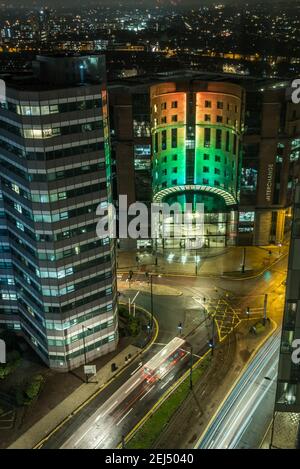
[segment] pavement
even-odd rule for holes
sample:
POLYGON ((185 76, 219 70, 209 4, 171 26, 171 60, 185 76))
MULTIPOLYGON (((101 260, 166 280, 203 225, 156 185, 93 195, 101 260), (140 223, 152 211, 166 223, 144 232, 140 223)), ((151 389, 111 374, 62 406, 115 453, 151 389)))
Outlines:
POLYGON ((259 275, 288 253, 288 245, 284 245, 280 247, 273 245, 261 247, 253 246, 244 247, 222 248, 215 248, 211 252, 206 249, 191 251, 177 249, 160 252, 156 255, 143 250, 138 253, 130 251, 119 251, 117 265, 119 273, 131 271, 142 273, 148 271, 159 273, 165 275, 179 275, 205 277, 209 276, 217 278, 223 277, 245 279, 251 276, 259 275), (245 257, 244 272, 242 272, 242 268, 245 252, 245 257))

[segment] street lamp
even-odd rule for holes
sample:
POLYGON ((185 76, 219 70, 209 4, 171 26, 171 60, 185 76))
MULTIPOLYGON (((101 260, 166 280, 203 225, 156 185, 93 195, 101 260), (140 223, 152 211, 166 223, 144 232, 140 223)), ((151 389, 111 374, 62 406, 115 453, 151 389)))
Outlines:
POLYGON ((242 273, 245 273, 245 269, 246 257, 246 247, 244 247, 243 250, 243 254, 242 269, 242 273))
POLYGON ((215 341, 215 321, 213 316, 212 319, 212 337, 209 341, 208 344, 211 349, 212 353, 212 357, 214 355, 215 341))
POLYGON ((194 346, 190 345, 190 352, 191 356, 190 363, 190 390, 194 389, 193 388, 192 374, 193 370, 193 347, 194 346))
MULTIPOLYGON (((83 324, 82 326, 82 336, 83 340, 84 358, 84 366, 88 365, 87 364, 86 344, 85 339, 85 329, 90 331, 94 331, 90 328, 86 327, 83 324)), ((85 382, 88 383, 88 376, 85 372, 85 382)))
POLYGON ((198 263, 200 260, 198 257, 198 251, 196 248, 195 263, 195 273, 196 277, 198 273, 198 263))
POLYGON ((193 369, 193 347, 191 343, 186 342, 186 344, 190 349, 190 367, 189 382, 190 390, 194 389, 193 388, 193 381, 192 377, 193 369))

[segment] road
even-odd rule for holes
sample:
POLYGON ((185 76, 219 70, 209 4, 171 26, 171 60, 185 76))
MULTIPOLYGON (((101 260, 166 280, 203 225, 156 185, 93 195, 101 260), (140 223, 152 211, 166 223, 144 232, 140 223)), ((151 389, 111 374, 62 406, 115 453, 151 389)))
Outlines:
POLYGON ((189 359, 189 355, 187 352, 181 359, 179 363, 161 380, 154 383, 148 383, 143 376, 140 365, 134 373, 106 402, 101 405, 91 417, 81 425, 61 447, 63 449, 92 449, 116 447, 124 434, 130 430, 128 415, 131 415, 130 424, 138 419, 149 403, 153 403, 157 400, 168 384, 181 374, 182 370, 188 366, 189 359))
MULTIPOLYGON (((225 335, 245 317, 246 305, 250 305, 252 318, 263 317, 263 294, 269 292, 269 315, 276 319, 283 313, 279 299, 283 300, 284 290, 282 283, 285 275, 286 259, 282 259, 276 266, 272 267, 266 276, 245 281, 239 281, 219 279, 163 276, 154 280, 158 285, 172 287, 183 292, 181 296, 154 295, 154 313, 159 323, 159 334, 156 342, 142 359, 143 363, 147 361, 178 333, 178 324, 182 322, 183 328, 182 333, 193 346, 194 353, 199 356, 207 350, 212 331, 211 322, 207 315, 215 315, 218 323, 217 331, 221 335, 225 335)), ((185 372, 189 365, 185 360, 174 371, 174 375, 151 388, 140 381, 128 391, 133 382, 134 372, 139 364, 140 359, 132 362, 123 373, 79 412, 70 419, 43 444, 43 448, 59 448, 65 445, 85 447, 114 447, 121 442, 122 435, 127 434, 152 407, 172 383, 185 372), (126 399, 120 400, 120 388, 126 395, 126 399), (104 427, 107 438, 99 436, 104 427), (107 433, 106 429, 112 430, 107 433), (86 432, 85 436, 80 438, 86 432)), ((150 294, 143 291, 136 297, 140 282, 145 281, 145 274, 136 275, 131 290, 123 289, 124 298, 136 298, 136 304, 150 310, 150 294)))
MULTIPOLYGON (((114 448, 121 442, 122 436, 127 434, 152 407, 165 392, 170 384, 174 382, 189 368, 190 360, 189 350, 185 347, 186 353, 168 374, 155 383, 147 383, 142 375, 140 363, 135 361, 122 376, 122 385, 119 380, 99 394, 91 403, 71 419, 44 444, 42 448, 68 448, 72 449, 95 448, 114 448)), ((151 352, 143 356, 143 365, 156 352, 162 349, 162 345, 155 344, 151 352)), ((193 344, 194 350, 199 343, 198 333, 189 336, 189 343, 193 344)), ((209 348, 205 340, 200 354, 202 354, 209 348)))
POLYGON ((201 440, 197 443, 196 448, 201 449, 213 449, 254 448, 258 448, 267 430, 271 420, 274 401, 274 391, 279 355, 280 333, 278 328, 274 335, 270 337, 251 362, 226 399, 219 409, 216 415, 201 440))

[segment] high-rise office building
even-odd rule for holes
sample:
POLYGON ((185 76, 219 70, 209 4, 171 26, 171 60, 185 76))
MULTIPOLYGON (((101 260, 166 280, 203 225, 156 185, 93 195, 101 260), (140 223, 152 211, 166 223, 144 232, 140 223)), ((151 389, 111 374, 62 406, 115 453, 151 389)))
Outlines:
MULTIPOLYGON (((204 219, 204 241, 206 247, 221 247, 235 244, 237 231, 237 213, 239 198, 239 188, 241 165, 241 138, 243 130, 245 95, 243 88, 238 85, 228 83, 191 80, 178 82, 168 82, 152 86, 150 92, 151 99, 152 133, 153 198, 155 202, 165 202, 170 203, 179 202, 182 206, 186 203, 203 203, 205 212, 204 219)), ((185 239, 169 239, 164 242, 165 247, 176 247, 179 242, 180 247, 185 247, 185 239)))
POLYGON ((291 101, 288 91, 290 84, 286 82, 270 83, 253 82, 246 86, 245 134, 243 140, 243 154, 239 224, 239 244, 250 245, 267 245, 271 243, 281 244, 289 234, 291 219, 291 209, 295 185, 300 175, 300 113, 299 106, 291 101))
POLYGON ((115 349, 118 340, 115 259, 114 242, 109 239, 99 239, 96 234, 97 215, 95 210, 100 203, 104 209, 111 199, 111 171, 105 64, 103 56, 54 56, 38 57, 34 64, 35 76, 26 77, 13 76, 7 79, 7 100, 0 110, 0 153, 1 263, 0 267, 1 289, 0 325, 21 333, 46 363, 53 368, 66 371, 115 349))
POLYGON ((286 291, 285 306, 282 329, 276 398, 272 437, 272 446, 276 448, 300 448, 300 363, 295 363, 292 359, 292 353, 296 351, 294 346, 295 340, 300 339, 300 185, 296 186, 295 198, 290 249, 286 291))

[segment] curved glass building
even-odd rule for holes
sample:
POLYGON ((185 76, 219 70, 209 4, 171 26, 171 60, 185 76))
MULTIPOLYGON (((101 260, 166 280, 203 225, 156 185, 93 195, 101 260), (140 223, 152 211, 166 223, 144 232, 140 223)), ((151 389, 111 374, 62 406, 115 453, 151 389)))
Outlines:
MULTIPOLYGON (((152 163, 153 173, 153 202, 179 202, 183 207, 187 203, 204 203, 204 242, 206 247, 222 247, 236 244, 237 215, 242 151, 241 140, 243 129, 245 94, 243 88, 233 83, 193 81, 184 82, 166 82, 151 87, 151 121, 153 145, 152 163)), ((165 246, 185 248, 187 239, 183 238, 179 240, 171 239, 164 240, 165 246)))

